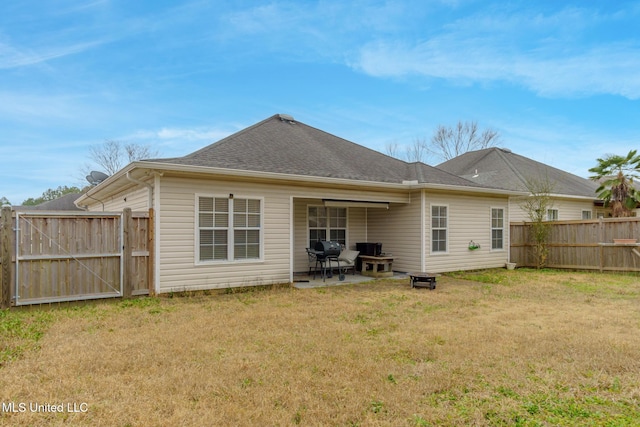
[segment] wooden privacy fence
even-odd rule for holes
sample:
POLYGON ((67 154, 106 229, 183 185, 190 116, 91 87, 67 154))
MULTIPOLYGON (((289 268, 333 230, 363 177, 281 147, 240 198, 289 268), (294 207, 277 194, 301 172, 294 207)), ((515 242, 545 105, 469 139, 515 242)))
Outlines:
MULTIPOLYGON (((555 221, 548 223, 551 228, 548 243, 548 255, 545 266, 552 268, 577 269, 586 269, 603 271, 640 272, 640 243, 614 243, 614 239, 640 239, 640 218, 603 218, 591 220, 575 221, 555 221)), ((536 262, 533 256, 531 234, 531 223, 519 222, 510 224, 510 260, 520 266, 535 266, 536 262)))
POLYGON ((3 208, 0 226, 0 258, 2 273, 0 277, 0 308, 21 305, 115 297, 128 297, 134 295, 148 294, 152 289, 153 255, 153 210, 142 213, 134 213, 126 207, 122 213, 50 212, 12 212, 11 208, 3 208))

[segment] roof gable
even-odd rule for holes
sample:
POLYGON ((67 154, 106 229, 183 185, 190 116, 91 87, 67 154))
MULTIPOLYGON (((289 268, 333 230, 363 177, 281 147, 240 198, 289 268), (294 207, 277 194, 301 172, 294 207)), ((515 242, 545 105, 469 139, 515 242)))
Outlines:
POLYGON ((501 148, 492 147, 486 149, 468 152, 440 164, 436 167, 482 185, 490 185, 510 190, 527 191, 527 181, 531 179, 549 179, 553 184, 553 194, 597 198, 595 192, 598 184, 585 178, 580 177, 501 148))

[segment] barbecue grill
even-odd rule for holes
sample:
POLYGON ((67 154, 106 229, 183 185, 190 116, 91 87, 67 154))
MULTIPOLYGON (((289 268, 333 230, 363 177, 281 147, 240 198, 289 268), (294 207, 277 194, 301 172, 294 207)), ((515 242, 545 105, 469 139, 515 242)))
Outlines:
MULTIPOLYGON (((341 246, 339 242, 327 241, 317 241, 314 247, 314 251, 318 261, 320 263, 323 277, 332 277, 332 272, 331 261, 336 261, 338 268, 339 273, 340 271, 340 263, 338 258, 341 251, 341 246), (328 272, 327 269, 327 263, 328 265, 328 272)), ((343 274, 340 274, 340 280, 343 280, 343 274)))

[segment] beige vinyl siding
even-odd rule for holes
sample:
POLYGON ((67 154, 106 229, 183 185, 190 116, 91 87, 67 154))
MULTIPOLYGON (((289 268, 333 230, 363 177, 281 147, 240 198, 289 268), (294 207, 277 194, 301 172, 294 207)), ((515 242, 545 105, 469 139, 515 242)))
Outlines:
MULTIPOLYGON (((305 271, 307 267, 305 248, 307 244, 307 208, 309 204, 322 205, 322 198, 373 201, 400 201, 408 199, 406 194, 385 191, 381 192, 317 187, 312 188, 293 185, 276 185, 265 183, 213 180, 164 176, 161 180, 160 188, 159 239, 160 250, 159 261, 159 291, 163 292, 261 285, 289 282, 291 271, 305 271), (196 262, 196 205, 197 195, 208 196, 228 196, 230 193, 239 198, 261 198, 263 202, 262 232, 263 238, 263 260, 202 263, 196 262), (294 233, 292 238, 290 220, 292 199, 294 216, 294 233), (291 245, 293 241, 293 266, 291 266, 291 245)), ((364 216, 362 208, 348 208, 348 239, 350 246, 361 237, 364 229, 360 222, 364 216)))
POLYGON ((421 253, 422 249, 421 228, 421 191, 411 192, 410 204, 392 204, 389 209, 367 209, 368 242, 382 243, 382 252, 390 253, 394 256, 393 270, 406 272, 421 271, 421 253))
MULTIPOLYGON (((553 198, 553 204, 552 208, 558 210, 558 220, 582 220, 582 210, 590 210, 592 213, 592 218, 596 218, 596 209, 592 200, 571 199, 553 198)), ((527 213, 520 206, 518 199, 511 199, 510 203, 511 209, 511 215, 509 219, 512 222, 516 222, 531 221, 527 213)))
POLYGON ((88 199, 88 210, 93 211, 118 212, 122 211, 126 207, 130 208, 134 211, 147 211, 149 207, 149 191, 146 187, 141 189, 139 185, 134 185, 117 194, 109 197, 102 200, 88 199))
POLYGON ((160 292, 221 288, 289 282, 289 196, 272 188, 261 185, 248 185, 243 183, 221 182, 176 178, 163 178, 161 182, 160 201, 161 210, 160 219, 160 292), (249 260, 203 263, 197 262, 196 233, 196 210, 197 196, 228 196, 233 193, 235 198, 259 198, 263 200, 262 235, 263 258, 259 260, 249 260))
POLYGON ((426 192, 425 197, 425 236, 426 270, 432 272, 440 272, 499 267, 504 267, 508 257, 509 233, 508 222, 509 214, 507 198, 457 195, 448 195, 426 192), (447 206, 447 253, 431 253, 431 206, 447 206), (499 208, 504 209, 505 224, 504 229, 504 250, 491 250, 491 208, 499 208), (473 251, 468 249, 470 240, 480 244, 481 248, 473 251))

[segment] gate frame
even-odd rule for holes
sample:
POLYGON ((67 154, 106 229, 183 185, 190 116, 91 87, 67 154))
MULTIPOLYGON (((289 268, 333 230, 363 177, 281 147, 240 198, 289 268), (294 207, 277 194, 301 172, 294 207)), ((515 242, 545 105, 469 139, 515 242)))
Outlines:
MULTIPOLYGON (((15 306, 20 306, 61 302, 124 297, 124 295, 125 243, 124 229, 125 223, 124 219, 126 212, 76 212, 70 213, 58 211, 15 211, 15 219, 16 219, 14 231, 15 245, 15 270, 13 279, 14 293, 12 299, 15 306), (57 297, 45 298, 40 298, 36 301, 20 302, 19 287, 19 261, 27 259, 19 256, 19 243, 20 223, 19 221, 21 216, 44 217, 72 218, 79 217, 118 217, 119 221, 118 246, 119 252, 112 254, 102 254, 111 257, 120 257, 120 273, 119 271, 120 285, 120 289, 111 293, 57 297)), ((74 260, 80 262, 78 258, 72 254, 67 254, 55 258, 74 260)), ((41 257, 35 256, 28 258, 32 260, 47 259, 47 257, 41 257)), ((93 254, 83 258, 95 258, 97 254, 93 254)), ((131 212, 129 208, 129 216, 131 212)))

